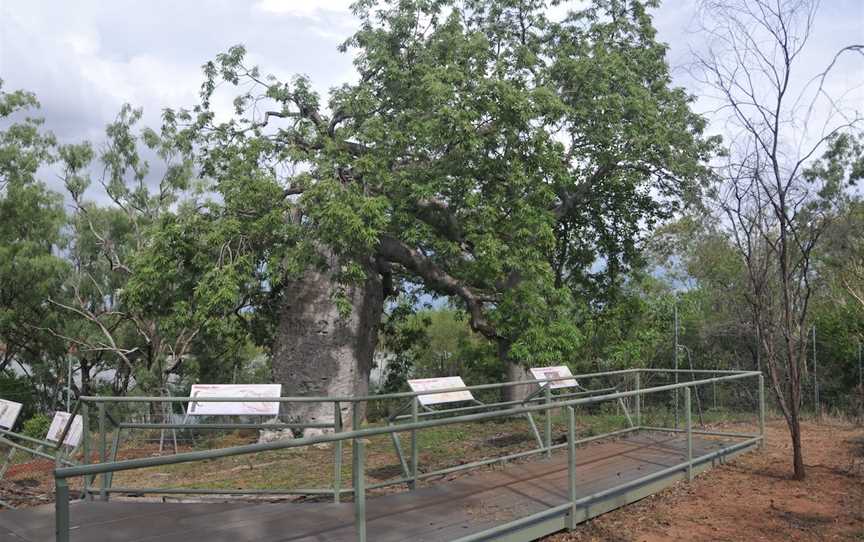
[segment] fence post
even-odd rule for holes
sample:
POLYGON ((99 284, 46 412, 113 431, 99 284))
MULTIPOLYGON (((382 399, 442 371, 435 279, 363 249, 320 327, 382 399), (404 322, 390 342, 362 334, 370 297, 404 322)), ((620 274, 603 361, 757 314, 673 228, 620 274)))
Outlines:
POLYGON ((813 372, 814 394, 814 408, 817 421, 821 421, 821 414, 819 390, 818 370, 817 359, 816 330, 815 323, 812 327, 813 355, 813 372))
MULTIPOLYGON (((677 386, 679 382, 679 375, 678 371, 679 367, 678 352, 679 347, 678 328, 678 314, 677 297, 674 306, 674 346, 673 350, 674 368, 674 382, 677 386)), ((675 430, 679 429, 679 388, 675 388, 673 391, 674 395, 674 412, 675 430)))
POLYGON ((693 472, 693 452, 692 429, 691 398, 691 391, 689 386, 684 388, 684 397, 685 419, 687 434, 687 473, 688 481, 692 481, 694 477, 693 472))
POLYGON ((758 392, 759 404, 759 427, 761 439, 759 445, 759 450, 764 450, 766 445, 765 426, 765 411, 766 405, 765 405, 764 382, 764 377, 760 372, 758 379, 758 384, 759 388, 758 392))
MULTIPOLYGON (((100 463, 107 463, 107 447, 106 408, 104 403, 100 402, 98 405, 98 419, 100 438, 100 463)), ((100 474, 100 499, 104 501, 107 500, 107 473, 100 474)))
MULTIPOLYGON (((334 443, 334 503, 340 503, 341 497, 341 488, 343 449, 343 441, 339 440, 334 443)), ((341 407, 340 402, 334 401, 334 432, 339 433, 343 432, 341 407)))
POLYGON ((552 452, 551 448, 552 442, 552 410, 550 406, 552 403, 552 395, 551 384, 547 382, 544 389, 545 401, 547 408, 545 412, 545 439, 546 457, 551 459, 552 452))
POLYGON ((366 520, 365 497, 365 445, 362 438, 355 438, 353 444, 354 452, 354 463, 353 467, 354 479, 354 498, 355 520, 355 530, 358 542, 366 542, 366 520))
POLYGON ((55 503, 55 528, 56 542, 68 542, 70 533, 69 504, 69 487, 66 479, 55 479, 56 494, 55 503))
MULTIPOLYGON (((417 430, 411 430, 411 475, 412 479, 409 483, 409 490, 416 490, 418 471, 418 455, 419 451, 418 447, 417 434, 417 430)), ((411 415, 412 423, 416 424, 418 422, 419 400, 417 396, 413 396, 411 404, 411 415)))
MULTIPOLYGON (((90 440, 89 417, 89 406, 87 402, 81 402, 82 430, 82 449, 83 455, 82 464, 85 465, 89 464, 90 458, 90 440)), ((92 498, 89 490, 92 482, 92 476, 86 475, 83 480, 83 496, 85 500, 91 500, 92 498)), ((69 421, 75 421, 73 419, 69 421)))
POLYGON ((642 397, 639 392, 641 389, 641 379, 639 369, 635 373, 634 391, 638 392, 634 395, 635 403, 635 413, 636 425, 637 427, 641 426, 641 403, 642 397))
POLYGON ((575 442, 576 438, 575 429, 575 412, 572 406, 567 406, 568 424, 568 435, 567 439, 568 447, 568 494, 571 505, 569 517, 567 519, 567 529, 571 531, 575 529, 577 524, 576 519, 576 503, 577 498, 576 491, 576 450, 575 442))

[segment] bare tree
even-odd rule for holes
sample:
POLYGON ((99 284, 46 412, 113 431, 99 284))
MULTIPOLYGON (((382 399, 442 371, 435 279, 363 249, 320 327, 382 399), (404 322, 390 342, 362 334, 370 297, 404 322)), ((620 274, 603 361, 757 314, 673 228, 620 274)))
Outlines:
POLYGON ((695 53, 698 80, 714 92, 707 99, 715 99, 728 136, 728 153, 718 165, 719 185, 715 195, 722 221, 745 264, 749 283, 747 297, 758 343, 760 369, 766 370, 791 434, 795 479, 804 479, 805 473, 800 430, 801 389, 806 370, 808 304, 812 289, 812 255, 844 191, 827 189, 826 180, 808 173, 808 167, 826 151, 839 136, 855 128, 860 119, 858 113, 843 108, 845 94, 833 95, 828 92, 831 74, 849 55, 857 59, 864 50, 864 45, 846 45, 825 61, 825 68, 809 76, 802 71, 802 55, 808 43, 819 4, 816 0, 707 0, 702 3, 703 31, 709 37, 707 49, 695 53))

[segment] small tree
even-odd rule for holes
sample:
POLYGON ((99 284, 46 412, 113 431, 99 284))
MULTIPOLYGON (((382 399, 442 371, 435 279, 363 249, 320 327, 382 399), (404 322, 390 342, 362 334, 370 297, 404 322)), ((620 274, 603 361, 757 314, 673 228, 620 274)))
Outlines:
POLYGON ((715 91, 720 111, 728 112, 729 152, 717 169, 721 183, 715 195, 722 221, 747 269, 749 287, 745 297, 751 309, 760 356, 791 433, 795 479, 804 479, 805 473, 800 431, 801 384, 805 373, 808 338, 808 305, 812 290, 814 250, 843 197, 842 187, 848 176, 812 162, 824 151, 826 163, 835 163, 836 152, 849 142, 847 133, 855 128, 860 118, 854 112, 846 111, 826 93, 826 82, 844 54, 864 52, 862 45, 846 46, 828 61, 825 70, 802 80, 797 68, 812 29, 819 2, 808 0, 777 2, 765 0, 704 1, 705 31, 711 40, 706 51, 697 54, 697 68, 703 84, 715 91))

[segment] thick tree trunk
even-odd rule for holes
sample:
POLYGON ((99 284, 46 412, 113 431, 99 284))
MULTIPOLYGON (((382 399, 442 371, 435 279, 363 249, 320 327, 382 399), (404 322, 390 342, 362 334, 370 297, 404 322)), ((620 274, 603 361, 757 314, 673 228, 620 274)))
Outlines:
MULTIPOLYGON (((520 401, 526 398, 537 389, 537 384, 528 384, 505 388, 503 395, 504 401, 520 401)), ((526 381, 534 380, 534 378, 523 365, 511 361, 507 361, 506 370, 506 380, 511 382, 526 381)))
MULTIPOLYGON (((349 314, 341 316, 333 298, 336 286, 328 272, 310 269, 300 279, 288 282, 284 288, 278 328, 273 351, 272 366, 274 381, 283 385, 283 396, 350 396, 367 394, 370 374, 384 300, 381 277, 371 265, 367 268, 367 280, 347 289, 346 294, 352 308, 349 314)), ((306 423, 332 423, 334 419, 333 403, 295 403, 282 405, 282 413, 284 417, 306 423)), ((349 402, 341 405, 343 423, 348 426, 351 416, 349 402)), ((323 430, 305 429, 304 436, 320 434, 323 430)), ((331 269, 339 263, 330 258, 331 269)))
MULTIPOLYGON (((533 378, 525 367, 521 364, 511 359, 509 353, 510 343, 502 338, 497 341, 498 351, 498 357, 505 367, 505 380, 508 382, 516 382, 529 380, 533 380, 533 378)), ((502 401, 520 401, 524 399, 536 389, 536 385, 529 385, 524 385, 503 387, 502 394, 502 401)))

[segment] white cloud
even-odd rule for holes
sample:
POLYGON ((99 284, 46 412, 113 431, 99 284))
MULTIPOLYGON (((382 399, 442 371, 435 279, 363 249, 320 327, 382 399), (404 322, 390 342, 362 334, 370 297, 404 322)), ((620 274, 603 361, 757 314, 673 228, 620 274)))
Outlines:
POLYGON ((256 9, 272 14, 309 18, 318 20, 324 13, 350 14, 350 6, 353 0, 260 0, 256 5, 256 9))
POLYGON ((91 55, 96 53, 99 49, 99 37, 94 33, 86 33, 77 32, 66 34, 62 40, 65 44, 69 46, 76 55, 91 55))

